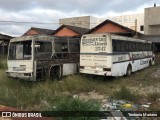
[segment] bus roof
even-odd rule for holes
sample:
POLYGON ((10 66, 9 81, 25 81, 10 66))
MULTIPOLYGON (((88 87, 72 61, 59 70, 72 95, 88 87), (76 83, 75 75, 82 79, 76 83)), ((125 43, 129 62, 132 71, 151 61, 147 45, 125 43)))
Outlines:
POLYGON ((18 37, 11 39, 11 42, 26 41, 29 40, 42 40, 45 41, 43 40, 48 41, 52 41, 55 37, 55 36, 41 35, 33 35, 31 36, 24 36, 18 37))
POLYGON ((111 34, 112 39, 120 40, 131 41, 139 42, 148 43, 153 43, 151 41, 147 40, 138 39, 136 38, 123 36, 111 34), (126 40, 126 38, 127 38, 127 39, 126 40))
POLYGON ((120 40, 131 41, 139 42, 148 43, 153 43, 151 41, 147 40, 138 39, 136 38, 123 36, 109 33, 101 33, 97 34, 86 34, 82 36, 82 38, 89 37, 96 37, 105 36, 103 35, 107 36, 111 36, 112 39, 120 40))

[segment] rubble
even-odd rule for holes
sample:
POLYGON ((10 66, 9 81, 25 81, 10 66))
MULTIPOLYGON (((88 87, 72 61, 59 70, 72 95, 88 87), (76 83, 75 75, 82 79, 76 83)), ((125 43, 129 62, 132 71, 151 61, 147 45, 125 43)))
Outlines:
POLYGON ((101 105, 102 106, 101 109, 103 111, 109 111, 116 110, 129 111, 144 110, 148 110, 151 104, 152 103, 140 104, 134 104, 129 101, 121 100, 102 100, 101 105))

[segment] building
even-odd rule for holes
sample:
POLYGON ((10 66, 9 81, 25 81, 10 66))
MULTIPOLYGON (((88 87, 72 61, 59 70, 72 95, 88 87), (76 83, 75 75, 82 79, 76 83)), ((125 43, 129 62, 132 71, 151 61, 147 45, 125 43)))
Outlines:
POLYGON ((138 32, 143 33, 144 33, 144 13, 139 13, 141 14, 135 14, 125 15, 117 16, 107 17, 107 19, 109 19, 113 21, 129 28, 138 32))
POLYGON ((33 35, 42 34, 49 35, 53 34, 53 33, 55 30, 46 29, 40 28, 31 27, 28 31, 27 29, 27 32, 24 33, 23 36, 26 35, 33 35))
POLYGON ((107 20, 104 21, 100 24, 93 28, 88 32, 86 32, 92 34, 101 33, 111 33, 121 35, 132 37, 135 36, 140 35, 142 34, 138 32, 122 25, 107 19, 107 20))
POLYGON ((60 25, 64 24, 69 25, 75 26, 82 27, 90 29, 94 28, 96 26, 104 21, 104 20, 109 19, 112 21, 113 21, 129 28, 137 31, 141 33, 144 33, 144 14, 142 13, 138 14, 124 15, 119 16, 115 16, 102 18, 98 18, 90 16, 86 16, 78 17, 68 18, 60 19, 59 22, 60 25))
POLYGON ((155 56, 155 63, 160 63, 160 35, 143 35, 139 37, 141 38, 139 39, 142 39, 152 41, 153 45, 153 49, 155 56))
POLYGON ((63 25, 61 26, 56 30, 55 31, 52 35, 57 36, 63 36, 76 37, 80 37, 84 34, 90 30, 86 28, 79 27, 68 25, 63 25))
POLYGON ((103 19, 95 18, 97 17, 87 16, 83 16, 79 17, 67 18, 59 19, 59 24, 60 26, 64 24, 64 25, 68 25, 80 27, 90 29, 94 27, 103 21, 103 19))
POLYGON ((144 28, 144 34, 149 35, 160 35, 160 5, 159 7, 153 6, 155 7, 145 8, 145 13, 144 26, 145 30, 144 28))
POLYGON ((10 40, 10 39, 14 38, 8 35, 5 35, 0 33, 0 56, 3 55, 7 55, 8 51, 8 47, 10 40))

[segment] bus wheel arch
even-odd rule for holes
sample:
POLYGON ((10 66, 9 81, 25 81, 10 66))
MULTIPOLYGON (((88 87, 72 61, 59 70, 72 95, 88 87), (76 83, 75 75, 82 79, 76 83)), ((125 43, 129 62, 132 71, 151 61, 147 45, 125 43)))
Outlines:
POLYGON ((126 76, 128 76, 132 74, 132 65, 130 64, 128 64, 126 72, 126 76))
POLYGON ((61 69, 62 69, 60 65, 52 65, 49 70, 49 78, 52 80, 56 79, 60 79, 62 75, 61 69))

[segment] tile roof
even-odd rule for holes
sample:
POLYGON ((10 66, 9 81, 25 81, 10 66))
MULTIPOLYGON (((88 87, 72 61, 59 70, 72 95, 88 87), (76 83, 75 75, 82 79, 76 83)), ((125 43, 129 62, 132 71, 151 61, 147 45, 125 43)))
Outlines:
POLYGON ((160 43, 160 35, 144 35, 139 37, 140 39, 149 40, 155 43, 160 43))
MULTIPOLYGON (((120 27, 128 31, 127 33, 126 31, 126 33, 134 35, 137 33, 138 35, 142 35, 143 34, 136 31, 122 25, 108 19, 106 19, 106 20, 96 26, 86 33, 90 33, 94 31, 107 23, 110 23, 115 24, 115 25, 120 27)), ((116 34, 116 33, 115 32, 115 34, 116 34)))
POLYGON ((75 32, 81 35, 82 35, 89 31, 90 29, 80 27, 68 25, 63 25, 59 27, 54 33, 54 34, 58 32, 60 30, 65 27, 70 29, 75 32))
POLYGON ((47 29, 39 28, 31 27, 27 32, 22 35, 26 35, 30 30, 34 30, 40 34, 52 35, 51 34, 56 30, 47 29))

